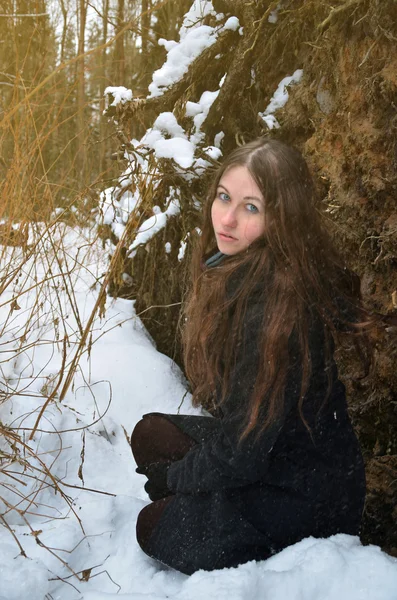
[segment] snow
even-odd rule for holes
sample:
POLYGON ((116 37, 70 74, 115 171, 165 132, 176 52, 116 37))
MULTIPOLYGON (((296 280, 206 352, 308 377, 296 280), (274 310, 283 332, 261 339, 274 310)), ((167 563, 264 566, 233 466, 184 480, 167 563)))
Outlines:
POLYGON ((186 104, 186 106, 185 113, 187 117, 194 117, 202 112, 202 108, 200 104, 195 102, 189 101, 186 104))
POLYGON ((176 118, 172 112, 162 112, 157 118, 154 123, 154 128, 158 130, 163 131, 168 134, 175 137, 179 137, 186 138, 183 128, 179 125, 176 118))
POLYGON ((203 135, 200 131, 201 127, 209 113, 211 107, 214 102, 219 94, 220 90, 219 89, 215 91, 207 91, 203 92, 199 100, 198 104, 200 107, 200 112, 197 113, 193 119, 195 127, 195 134, 192 136, 195 143, 199 143, 203 137, 203 135))
POLYGON ((275 128, 279 128, 280 126, 275 116, 271 114, 270 115, 266 115, 263 113, 259 113, 259 114, 270 130, 275 128))
POLYGON ((178 260, 180 263, 183 259, 184 258, 187 245, 187 241, 183 240, 180 243, 180 245, 178 253, 178 260))
POLYGON ((258 113, 261 118, 267 125, 270 129, 279 128, 279 123, 273 113, 285 106, 289 98, 288 87, 292 85, 300 82, 303 76, 303 70, 297 69, 293 74, 282 79, 270 101, 267 107, 263 113, 258 113))
POLYGON ((303 70, 299 69, 294 72, 292 76, 288 76, 282 79, 279 85, 268 106, 265 111, 265 114, 273 113, 284 106, 288 100, 289 96, 288 91, 288 86, 299 83, 301 81, 303 74, 303 70))
POLYGON ((240 27, 240 23, 238 18, 234 16, 230 17, 229 17, 223 27, 224 31, 228 30, 235 31, 239 29, 240 27))
MULTIPOLYGON (((123 235, 127 221, 128 221, 130 214, 134 212, 139 215, 138 205, 140 200, 138 190, 133 193, 129 190, 116 194, 118 188, 110 187, 100 193, 98 213, 96 217, 97 223, 101 225, 109 225, 112 231, 118 239, 123 235), (115 199, 117 194, 119 200, 115 199)), ((126 185, 131 183, 129 179, 120 185, 121 189, 125 189, 126 185)), ((113 253, 112 249, 109 249, 111 255, 113 253)))
MULTIPOLYGON (((109 225, 116 236, 120 238, 124 230, 130 214, 134 212, 137 217, 140 213, 140 205, 142 200, 140 192, 139 179, 144 178, 147 186, 151 185, 154 191, 159 184, 158 165, 150 165, 150 154, 152 150, 157 159, 172 159, 181 169, 189 169, 194 163, 195 144, 188 137, 172 112, 163 112, 156 119, 152 128, 148 129, 141 140, 131 139, 131 145, 134 149, 126 156, 131 164, 122 175, 120 187, 125 190, 121 195, 118 188, 111 187, 101 192, 97 220, 99 224, 109 225), (134 163, 139 167, 132 174, 132 167, 134 163), (135 187, 134 193, 125 187, 135 187)), ((172 202, 164 215, 160 212, 156 215, 157 221, 152 217, 142 224, 138 232, 137 245, 145 244, 158 231, 165 226, 168 216, 175 213, 176 204, 172 202)), ((135 241, 130 249, 135 253, 135 241)), ((170 189, 170 200, 175 191, 170 189)), ((108 249, 112 253, 113 247, 108 249)))
POLYGON ((126 191, 121 197, 119 201, 119 206, 121 218, 123 223, 127 223, 128 218, 130 213, 135 210, 138 202, 138 198, 137 194, 134 194, 130 191, 126 191))
POLYGON ((153 128, 148 130, 139 142, 132 142, 135 147, 144 147, 154 150, 154 153, 157 158, 165 158, 172 159, 181 167, 185 169, 191 167, 194 161, 194 153, 195 149, 193 143, 188 139, 183 129, 178 123, 175 116, 170 112, 164 112, 159 115, 153 124, 153 128))
POLYGON ((24 598, 31 600, 42 600, 50 588, 47 571, 44 565, 38 560, 28 560, 20 555, 16 556, 17 552, 15 547, 5 542, 0 542, 0 554, 1 558, 0 571, 0 579, 1 583, 0 596, 0 600, 20 600, 24 598), (18 578, 17 582, 14 580, 18 578))
MULTIPOLYGON (((202 126, 207 117, 212 105, 218 96, 220 89, 213 91, 204 91, 197 102, 187 101, 185 115, 193 119, 193 130, 189 137, 172 112, 163 112, 155 120, 152 128, 148 129, 141 140, 131 140, 131 144, 138 152, 133 151, 129 157, 132 162, 136 160, 141 163, 146 177, 150 171, 147 159, 142 157, 142 153, 147 155, 152 149, 157 159, 171 159, 183 170, 192 169, 195 176, 200 176, 210 163, 201 158, 195 158, 195 153, 198 145, 203 141, 204 137, 202 126)), ((104 222, 111 224, 111 217, 118 218, 115 210, 114 189, 110 188, 101 194, 101 210, 104 222)), ((221 155, 220 150, 208 148, 208 155, 217 160, 221 155)), ((139 205, 140 201, 136 195, 133 210, 139 205)), ((156 182, 156 169, 152 174, 151 181, 156 182)), ((219 83, 219 89, 223 84, 226 76, 224 74, 219 83)), ((128 175, 127 171, 122 175, 123 179, 128 175)), ((192 175, 186 174, 187 179, 192 175)))
MULTIPOLYGON (((187 100, 185 115, 193 121, 186 132, 172 112, 162 112, 140 140, 135 139, 131 140, 129 149, 125 151, 125 158, 130 164, 120 178, 117 186, 109 188, 101 193, 97 220, 99 224, 109 225, 112 231, 118 238, 122 235, 131 212, 139 217, 142 200, 141 194, 151 187, 151 192, 155 191, 161 180, 161 159, 169 160, 174 162, 175 173, 190 182, 201 176, 212 163, 204 158, 206 154, 212 161, 220 159, 222 153, 220 147, 225 133, 221 132, 215 137, 214 145, 203 149, 205 137, 203 126, 226 78, 226 72, 220 80, 218 90, 205 90, 197 101, 187 100), (128 202, 120 193, 123 188, 130 188, 128 202), (146 181, 143 189, 141 184, 142 180, 146 181), (200 147, 202 154, 197 156, 200 147)), ((211 2, 207 0, 195 0, 186 14, 179 32, 179 41, 160 39, 158 43, 166 49, 167 55, 163 66, 154 73, 152 83, 149 87, 150 97, 159 96, 171 85, 181 78, 193 60, 206 48, 213 44, 221 32, 241 30, 238 18, 233 16, 227 17, 216 13, 211 2), (203 18, 210 18, 215 25, 203 25, 203 18)), ((115 101, 123 101, 126 88, 106 88, 114 93, 115 101)), ((106 241, 110 255, 114 252, 114 244, 106 241)), ((157 225, 163 227, 166 223, 161 215, 157 225)), ((150 229, 155 232, 150 221, 150 229)))
POLYGON ((192 165, 194 157, 194 147, 190 141, 181 139, 180 139, 158 140, 155 145, 155 153, 158 158, 166 158, 173 159, 183 168, 188 168, 192 165))
POLYGON ((215 135, 214 141, 214 145, 219 148, 220 148, 222 142, 225 136, 225 132, 221 131, 215 135))
MULTIPOLYGON (((166 60, 162 67, 153 73, 152 82, 149 86, 149 98, 157 97, 162 95, 166 89, 181 79, 188 69, 191 63, 207 48, 214 44, 217 38, 216 30, 212 27, 206 25, 202 25, 196 28, 191 29, 181 41, 168 46, 168 51, 166 60)), ((165 45, 163 39, 160 45, 165 45)))
POLYGON ((202 20, 206 17, 210 15, 215 16, 216 20, 222 20, 224 17, 224 15, 220 13, 218 15, 215 11, 211 0, 194 0, 189 11, 185 14, 182 26, 180 30, 180 39, 183 39, 191 29, 199 27, 202 20))
POLYGON ((164 47, 167 52, 167 56, 163 65, 153 73, 152 80, 148 88, 149 92, 148 99, 160 96, 170 87, 184 76, 195 59, 199 57, 204 50, 212 46, 217 40, 220 33, 227 31, 236 31, 240 29, 239 19, 234 16, 229 17, 223 25, 218 24, 214 27, 202 24, 202 20, 209 15, 216 16, 216 21, 220 21, 220 16, 215 13, 211 2, 204 0, 196 0, 186 14, 179 32, 179 42, 162 38, 158 39, 158 44, 164 47))
POLYGON ((110 106, 117 106, 119 103, 124 104, 128 101, 131 101, 133 97, 133 91, 123 86, 111 87, 113 86, 108 86, 104 92, 104 96, 107 96, 109 94, 113 96, 113 101, 110 106))
MULTIPOLYGON (((10 467, 26 485, 0 475, 0 495, 28 510, 26 516, 34 534, 17 511, 1 511, 27 554, 25 559, 6 527, 0 527, 0 600, 105 600, 121 598, 131 600, 280 600, 396 600, 397 560, 385 554, 376 546, 362 546, 357 538, 340 534, 324 540, 308 538, 265 561, 248 563, 235 568, 209 572, 200 571, 189 577, 158 564, 142 553, 135 540, 135 525, 138 512, 149 502, 143 488, 144 477, 137 474, 124 430, 129 434, 143 413, 151 411, 176 412, 186 392, 185 379, 172 360, 158 352, 135 312, 133 300, 107 298, 105 316, 94 320, 92 348, 83 355, 73 383, 62 402, 56 398, 48 407, 33 440, 28 440, 29 432, 45 399, 44 387, 55 381, 62 361, 58 330, 65 326, 69 336, 68 365, 79 340, 76 320, 65 292, 58 288, 64 317, 57 324, 47 316, 50 309, 55 310, 56 293, 49 281, 41 297, 44 303, 26 341, 36 341, 35 346, 15 355, 20 341, 17 333, 26 326, 27 317, 40 289, 36 288, 18 298, 20 309, 8 314, 13 294, 37 280, 43 280, 48 260, 54 257, 43 241, 41 253, 24 265, 22 278, 15 289, 3 292, 0 319, 3 326, 8 318, 6 330, 11 365, 4 387, 16 392, 0 405, 0 420, 14 428, 25 428, 25 442, 51 470, 60 483, 78 487, 62 487, 72 501, 70 508, 43 474, 41 484, 29 477, 31 472, 14 463, 10 467), (80 581, 70 570, 80 574, 84 569, 89 576, 87 581, 80 581), (84 533, 71 509, 75 509, 84 529, 84 533), (19 493, 30 500, 21 501, 19 493)), ((99 243, 92 245, 92 236, 85 230, 77 231, 60 224, 58 237, 54 236, 57 252, 63 251, 64 268, 70 268, 77 309, 84 327, 97 299, 98 279, 106 267, 106 255, 99 243)), ((1 264, 3 271, 11 259, 16 263, 18 250, 7 248, 1 264)), ((196 414, 200 411, 191 407, 188 394, 182 404, 182 413, 196 414)), ((52 261, 53 274, 57 276, 59 265, 52 261)))
POLYGON ((150 239, 162 229, 164 228, 169 217, 179 214, 180 210, 179 202, 173 198, 166 209, 163 213, 160 209, 156 210, 155 214, 144 221, 140 226, 132 243, 129 247, 129 256, 133 257, 138 246, 147 244, 150 239))
POLYGON ((209 146, 203 149, 206 154, 213 160, 215 161, 219 159, 222 155, 222 153, 220 149, 218 147, 214 146, 209 146))
POLYGON ((170 52, 174 47, 178 46, 178 42, 177 42, 173 40, 167 40, 163 38, 159 38, 158 43, 159 46, 163 46, 166 50, 168 52, 170 52))
MULTIPOLYGON (((226 73, 221 79, 219 83, 219 89, 214 91, 204 91, 201 96, 198 102, 187 101, 186 106, 185 113, 187 117, 193 117, 194 129, 190 137, 190 141, 192 144, 194 149, 202 142, 205 136, 201 129, 206 119, 213 104, 218 96, 226 78, 226 73)), ((202 159, 196 159, 194 166, 197 175, 201 175, 203 171, 202 167, 205 169, 210 163, 203 163, 202 159)), ((217 155, 218 158, 221 155, 217 155)))

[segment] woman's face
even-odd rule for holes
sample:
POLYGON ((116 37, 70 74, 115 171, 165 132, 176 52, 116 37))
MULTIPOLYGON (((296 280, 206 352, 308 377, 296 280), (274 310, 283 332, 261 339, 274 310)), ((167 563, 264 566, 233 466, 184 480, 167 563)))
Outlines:
POLYGON ((221 252, 227 255, 234 255, 244 250, 265 231, 265 207, 263 195, 248 170, 245 166, 236 166, 228 169, 220 179, 211 210, 211 217, 218 248, 221 252))

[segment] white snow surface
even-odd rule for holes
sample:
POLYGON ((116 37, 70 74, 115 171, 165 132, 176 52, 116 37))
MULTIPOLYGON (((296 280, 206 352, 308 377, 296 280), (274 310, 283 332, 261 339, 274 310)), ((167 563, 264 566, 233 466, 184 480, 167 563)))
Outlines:
POLYGON ((263 113, 261 112, 258 113, 262 120, 268 125, 269 129, 279 128, 280 126, 274 114, 276 111, 285 106, 289 98, 288 87, 300 82, 303 76, 303 70, 297 69, 293 74, 282 79, 278 86, 267 107, 263 113))
POLYGON ((223 27, 223 30, 230 30, 235 31, 239 29, 240 27, 240 23, 238 18, 234 16, 230 17, 229 17, 223 27))
POLYGON ((221 131, 215 135, 214 141, 214 145, 219 149, 225 136, 225 132, 221 131))
POLYGON ((157 158, 169 158, 174 160, 178 165, 184 169, 191 167, 194 161, 194 155, 195 147, 192 141, 188 140, 183 128, 179 125, 176 118, 172 112, 164 112, 157 117, 152 128, 147 131, 140 142, 136 142, 136 146, 145 146, 146 148, 153 149, 157 158))
POLYGON ((154 123, 154 128, 159 131, 162 131, 171 136, 176 137, 186 138, 186 135, 182 127, 179 125, 175 116, 172 112, 162 112, 156 119, 154 123))
POLYGON ((122 86, 113 87, 108 85, 104 92, 104 96, 108 95, 108 94, 112 95, 114 99, 111 105, 115 106, 120 103, 124 104, 128 101, 131 101, 133 97, 133 93, 131 89, 127 89, 126 87, 122 86))
MULTIPOLYGON (((397 587, 397 560, 385 554, 376 546, 363 547, 358 538, 340 534, 324 540, 308 538, 267 560, 247 563, 236 568, 210 572, 200 571, 189 577, 158 564, 143 553, 135 542, 135 525, 138 512, 149 502, 143 488, 144 477, 135 473, 135 466, 124 432, 130 432, 143 413, 153 411, 176 412, 186 391, 184 378, 172 360, 158 352, 134 310, 134 301, 108 298, 105 318, 96 320, 93 327, 93 344, 90 355, 84 354, 74 381, 63 403, 56 400, 48 407, 33 441, 25 440, 63 483, 84 488, 64 487, 84 528, 84 534, 75 516, 60 496, 44 485, 40 490, 31 478, 24 476, 22 466, 12 466, 26 486, 22 487, 14 480, 0 482, 15 486, 35 502, 25 515, 38 538, 66 563, 35 542, 35 537, 16 511, 1 511, 27 554, 24 559, 9 531, 0 526, 0 600, 107 600, 111 598, 129 600, 285 600, 395 600, 397 587), (77 573, 91 569, 88 581, 79 581, 68 568, 77 573), (84 435, 84 463, 81 456, 84 435), (78 475, 81 466, 83 481, 78 475)), ((0 419, 13 427, 31 428, 43 401, 43 383, 60 370, 61 358, 54 324, 47 318, 35 324, 37 340, 47 341, 12 358, 5 385, 21 391, 0 406, 0 419)), ((106 256, 98 243, 88 255, 74 282, 74 291, 83 326, 86 322, 98 294, 97 278, 106 266, 106 256)), ((10 331, 2 341, 9 350, 18 345, 11 332, 23 322, 36 297, 34 291, 18 298, 20 309, 12 314, 10 331)), ((69 230, 66 234, 67 260, 72 262, 87 241, 86 233, 69 230)), ((0 317, 2 324, 9 316, 9 306, 4 304, 14 292, 3 293, 0 317)), ((191 414, 199 412, 190 406, 188 395, 183 402, 181 412, 191 414)), ((70 314, 67 320, 73 348, 75 320, 70 314)), ((10 503, 17 500, 10 487, 7 498, 10 503)), ((40 273, 40 259, 36 257, 36 270, 40 273)), ((1 484, 0 495, 5 496, 5 488, 1 484)), ((28 508, 25 501, 18 508, 28 508)), ((29 264, 23 270, 28 274, 29 264)))
POLYGON ((194 147, 190 141, 179 138, 173 138, 171 139, 161 139, 156 142, 155 147, 155 153, 158 158, 165 158, 172 159, 183 168, 188 168, 192 165, 194 157, 194 147))

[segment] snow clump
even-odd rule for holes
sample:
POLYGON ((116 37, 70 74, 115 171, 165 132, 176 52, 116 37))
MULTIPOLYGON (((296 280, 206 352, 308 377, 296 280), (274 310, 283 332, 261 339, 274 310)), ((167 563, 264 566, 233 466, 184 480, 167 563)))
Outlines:
POLYGON ((303 70, 299 69, 294 72, 292 76, 288 76, 282 79, 268 105, 264 112, 260 112, 258 113, 260 117, 267 125, 271 129, 280 127, 278 122, 273 113, 285 106, 289 97, 288 90, 288 86, 299 83, 301 81, 303 74, 303 70))
POLYGON ((127 89, 126 87, 122 86, 115 87, 109 86, 104 90, 104 96, 109 95, 113 95, 113 102, 109 105, 113 106, 117 106, 119 103, 124 104, 128 101, 131 101, 133 97, 133 93, 131 89, 127 89))
MULTIPOLYGON (((144 221, 140 226, 132 243, 129 248, 129 257, 134 257, 138 246, 147 244, 150 239, 162 229, 166 226, 167 221, 169 217, 177 215, 180 213, 180 206, 178 200, 174 198, 172 198, 166 210, 162 212, 159 207, 156 207, 155 214, 144 221)), ((171 188, 171 195, 174 195, 175 191, 171 188)))

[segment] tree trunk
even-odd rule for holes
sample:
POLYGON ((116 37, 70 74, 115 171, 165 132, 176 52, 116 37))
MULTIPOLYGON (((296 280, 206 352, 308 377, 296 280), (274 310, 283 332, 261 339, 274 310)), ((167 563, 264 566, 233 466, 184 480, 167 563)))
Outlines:
POLYGON ((150 25, 150 12, 149 14, 150 6, 150 0, 142 0, 141 21, 142 43, 142 65, 144 70, 148 63, 148 37, 150 25))
MULTIPOLYGON (((106 144, 104 140, 106 119, 103 114, 105 107, 104 91, 107 85, 107 55, 106 48, 103 48, 101 55, 100 86, 100 172, 102 173, 106 170, 105 159, 106 144)), ((109 0, 103 0, 102 9, 102 20, 103 24, 102 29, 102 44, 107 43, 108 27, 109 0)))
MULTIPOLYGON (((84 72, 85 62, 82 56, 77 64, 77 132, 78 148, 76 164, 77 172, 77 179, 80 184, 84 182, 86 167, 86 163, 84 147, 85 115, 85 102, 86 104, 84 72)), ((83 55, 85 47, 85 34, 87 10, 87 0, 78 0, 79 27, 78 48, 78 56, 83 55)))
POLYGON ((65 4, 64 0, 60 0, 61 9, 63 21, 62 33, 61 42, 60 59, 60 63, 63 63, 65 59, 65 48, 67 32, 67 8, 65 4))
MULTIPOLYGON (((125 67, 124 44, 124 34, 117 38, 115 45, 116 78, 115 85, 124 85, 125 73, 125 67)), ((116 33, 117 34, 120 32, 124 24, 124 0, 118 0, 117 20, 116 33)))

